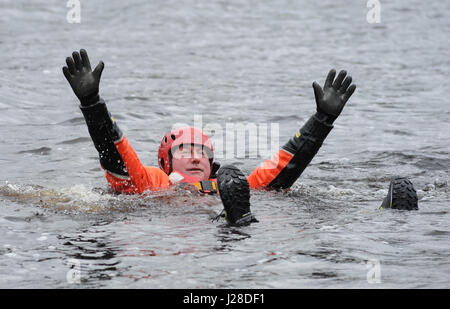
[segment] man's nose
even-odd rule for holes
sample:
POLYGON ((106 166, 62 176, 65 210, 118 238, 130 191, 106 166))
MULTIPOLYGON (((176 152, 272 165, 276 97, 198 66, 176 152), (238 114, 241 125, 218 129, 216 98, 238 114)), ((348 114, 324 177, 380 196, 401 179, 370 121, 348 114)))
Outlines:
POLYGON ((190 161, 195 164, 198 164, 200 162, 200 158, 197 156, 191 156, 190 161))
POLYGON ((191 152, 190 161, 195 164, 198 164, 200 162, 200 158, 198 154, 192 149, 191 152))
POLYGON ((191 159, 193 159, 197 161, 199 161, 201 157, 201 154, 193 147, 191 150, 191 159))

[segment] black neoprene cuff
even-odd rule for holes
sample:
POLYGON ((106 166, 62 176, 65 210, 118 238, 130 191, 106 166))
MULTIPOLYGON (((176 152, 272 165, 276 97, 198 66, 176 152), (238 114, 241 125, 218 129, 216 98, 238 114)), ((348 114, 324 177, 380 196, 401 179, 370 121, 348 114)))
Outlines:
POLYGON ((79 106, 82 112, 86 121, 88 128, 106 128, 109 136, 114 142, 118 141, 122 138, 123 134, 116 124, 114 120, 111 116, 107 109, 105 102, 100 98, 95 104, 87 106, 79 106))
POLYGON ((97 93, 84 98, 80 99, 80 102, 81 106, 86 107, 88 107, 95 104, 100 101, 100 97, 98 93, 97 93))
POLYGON ((282 148, 291 153, 295 154, 301 149, 303 144, 302 140, 308 140, 314 143, 318 148, 322 144, 325 139, 334 126, 330 124, 319 118, 317 114, 315 114, 309 118, 309 119, 294 137, 291 138, 282 148))
POLYGON ((108 111, 105 102, 99 97, 96 103, 88 106, 79 106, 82 112, 86 121, 89 133, 96 148, 99 154, 100 163, 103 168, 114 175, 124 176, 128 176, 125 165, 119 153, 116 148, 114 143, 122 139, 123 134, 111 115, 108 111))
POLYGON ((318 110, 314 116, 322 122, 326 123, 330 125, 332 125, 337 118, 337 116, 329 115, 318 110))
POLYGON ((332 129, 333 125, 328 122, 329 118, 323 118, 325 115, 318 112, 310 118, 300 130, 300 133, 305 136, 315 137, 313 138, 317 140, 323 141, 332 129))

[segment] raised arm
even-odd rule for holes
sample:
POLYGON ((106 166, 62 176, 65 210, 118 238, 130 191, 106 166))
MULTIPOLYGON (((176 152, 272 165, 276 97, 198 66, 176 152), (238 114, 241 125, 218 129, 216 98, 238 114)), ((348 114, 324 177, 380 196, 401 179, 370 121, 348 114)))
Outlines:
POLYGON ((333 123, 342 111, 346 103, 357 87, 351 84, 352 80, 351 76, 347 76, 346 70, 340 71, 335 80, 336 72, 333 68, 328 74, 323 88, 316 82, 313 83, 313 87, 316 101, 317 111, 306 123, 278 152, 272 160, 267 160, 264 164, 253 171, 248 178, 249 183, 251 188, 284 189, 289 188, 298 179, 320 148, 323 142, 333 127, 333 123))
POLYGON ((63 67, 63 72, 74 92, 81 102, 80 108, 86 121, 90 135, 99 154, 100 162, 101 166, 106 170, 106 177, 112 188, 116 191, 130 193, 141 193, 149 189, 154 190, 168 187, 170 183, 168 176, 160 168, 144 166, 140 161, 137 155, 107 109, 105 102, 99 97, 99 84, 104 65, 102 60, 92 72, 87 52, 82 49, 80 53, 76 52, 66 59, 67 67, 63 67))
POLYGON ((86 121, 90 135, 99 154, 100 162, 101 166, 108 172, 113 175, 120 178, 128 178, 128 174, 124 163, 114 144, 118 140, 122 139, 123 135, 121 131, 108 111, 105 102, 99 97, 99 85, 102 72, 105 65, 101 60, 92 72, 89 58, 85 50, 81 48, 80 52, 73 52, 71 57, 66 58, 67 66, 63 67, 63 72, 73 91, 80 101, 80 108, 86 121))

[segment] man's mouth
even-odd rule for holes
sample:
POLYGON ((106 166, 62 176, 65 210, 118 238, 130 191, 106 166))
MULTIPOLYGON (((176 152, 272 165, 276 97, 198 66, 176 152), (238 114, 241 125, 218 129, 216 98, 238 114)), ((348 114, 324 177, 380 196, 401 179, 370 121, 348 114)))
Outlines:
POLYGON ((203 172, 203 170, 199 168, 190 168, 188 169, 187 170, 187 171, 192 172, 203 172))

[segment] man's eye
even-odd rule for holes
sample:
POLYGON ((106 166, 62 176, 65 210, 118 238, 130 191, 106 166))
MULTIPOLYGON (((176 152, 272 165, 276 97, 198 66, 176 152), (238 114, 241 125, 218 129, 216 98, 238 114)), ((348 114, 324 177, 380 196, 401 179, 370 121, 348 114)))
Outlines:
POLYGON ((206 157, 207 155, 206 151, 202 149, 198 149, 196 152, 197 155, 202 157, 206 157))

